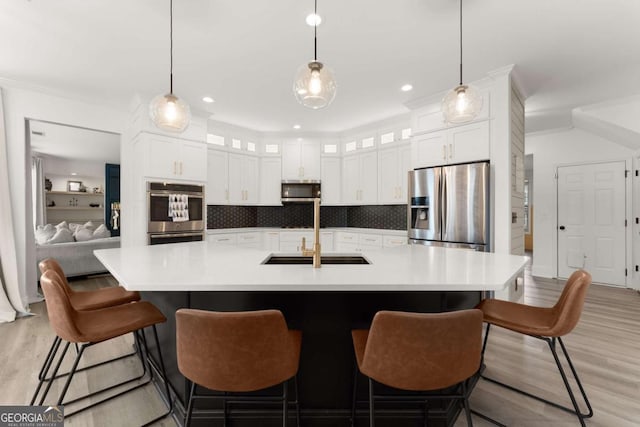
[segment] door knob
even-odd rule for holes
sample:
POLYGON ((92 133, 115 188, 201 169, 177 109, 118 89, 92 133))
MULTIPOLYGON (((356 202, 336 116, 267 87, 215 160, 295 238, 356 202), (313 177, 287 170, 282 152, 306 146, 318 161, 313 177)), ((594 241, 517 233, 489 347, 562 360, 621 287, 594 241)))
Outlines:
POLYGON ((559 229, 561 230, 565 230, 565 226, 560 226, 559 229))

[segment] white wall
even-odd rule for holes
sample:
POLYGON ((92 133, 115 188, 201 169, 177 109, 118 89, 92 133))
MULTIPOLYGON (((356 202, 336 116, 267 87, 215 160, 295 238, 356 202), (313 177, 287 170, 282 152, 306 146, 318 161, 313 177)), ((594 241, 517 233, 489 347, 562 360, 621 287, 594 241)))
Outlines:
POLYGON ((37 279, 35 271, 35 252, 34 233, 32 227, 32 214, 30 194, 31 175, 30 168, 30 149, 25 142, 25 119, 34 119, 78 126, 93 129, 121 133, 126 119, 126 107, 120 109, 99 104, 47 93, 20 86, 13 82, 0 80, 4 94, 4 103, 7 139, 8 145, 9 175, 11 191, 11 207, 13 215, 17 250, 19 282, 23 301, 33 301, 37 300, 37 279))
POLYGON ((67 159, 51 156, 43 156, 43 168, 45 177, 52 181, 52 191, 67 191, 67 181, 81 181, 91 192, 94 187, 104 187, 105 162, 71 159, 67 159), (72 172, 77 175, 71 175, 72 172))
POLYGON ((525 154, 533 154, 533 179, 535 190, 532 203, 535 209, 534 218, 534 230, 532 275, 547 277, 555 277, 557 272, 557 248, 556 244, 557 234, 556 226, 557 208, 557 186, 555 176, 557 167, 561 165, 617 160, 630 160, 634 151, 618 144, 578 129, 569 129, 532 134, 526 134, 525 139, 525 154))

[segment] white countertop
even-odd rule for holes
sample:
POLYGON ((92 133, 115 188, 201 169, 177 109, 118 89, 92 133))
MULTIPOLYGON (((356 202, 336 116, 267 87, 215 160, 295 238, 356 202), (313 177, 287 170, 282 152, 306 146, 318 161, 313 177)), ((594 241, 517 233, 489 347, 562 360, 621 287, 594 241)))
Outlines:
MULTIPOLYGON (((305 231, 313 233, 313 228, 303 228, 267 227, 246 227, 242 228, 232 228, 210 229, 206 230, 207 234, 222 234, 227 233, 250 232, 294 232, 305 231)), ((324 227, 319 230, 321 231, 340 232, 346 232, 367 233, 398 236, 407 236, 407 230, 380 229, 349 227, 324 227)))
POLYGON ((229 246, 206 242, 194 242, 149 246, 97 250, 93 253, 126 289, 142 291, 395 291, 496 291, 504 289, 525 266, 526 257, 500 254, 475 252, 470 250, 411 245, 359 253, 370 261, 371 265, 324 265, 317 270, 308 265, 262 265, 262 261, 269 255, 270 251, 229 246))

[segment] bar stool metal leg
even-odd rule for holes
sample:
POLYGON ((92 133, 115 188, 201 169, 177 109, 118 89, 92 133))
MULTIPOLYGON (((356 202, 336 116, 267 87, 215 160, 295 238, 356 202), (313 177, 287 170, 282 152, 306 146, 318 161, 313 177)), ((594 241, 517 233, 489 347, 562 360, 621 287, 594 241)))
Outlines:
POLYGON ((369 380, 369 411, 370 427, 374 427, 375 425, 374 412, 374 396, 373 385, 373 381, 370 377, 369 380))

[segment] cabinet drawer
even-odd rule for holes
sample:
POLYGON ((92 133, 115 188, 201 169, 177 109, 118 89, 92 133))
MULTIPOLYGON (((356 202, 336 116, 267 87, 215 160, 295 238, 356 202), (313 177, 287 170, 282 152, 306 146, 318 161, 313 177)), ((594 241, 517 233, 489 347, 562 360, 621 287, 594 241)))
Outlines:
POLYGON ((344 232, 338 232, 336 238, 337 236, 337 242, 340 243, 345 243, 349 244, 350 243, 358 245, 358 234, 356 233, 344 232))
POLYGON ((408 241, 406 236, 390 236, 386 235, 388 236, 383 236, 383 247, 387 248, 388 247, 394 247, 399 246, 406 245, 408 241))
POLYGON ((307 232, 295 231, 291 231, 287 232, 280 232, 280 242, 295 242, 300 243, 303 237, 307 240, 307 245, 313 244, 314 233, 311 231, 307 232))
POLYGON ((237 241, 238 245, 248 245, 259 244, 261 241, 261 233, 257 232, 248 232, 244 233, 238 233, 237 237, 237 241))
POLYGON ((359 235, 359 247, 371 247, 382 248, 383 242, 382 235, 374 234, 364 233, 359 235))
POLYGON ((225 234, 209 234, 206 241, 218 244, 233 245, 237 245, 237 234, 227 233, 225 234))

